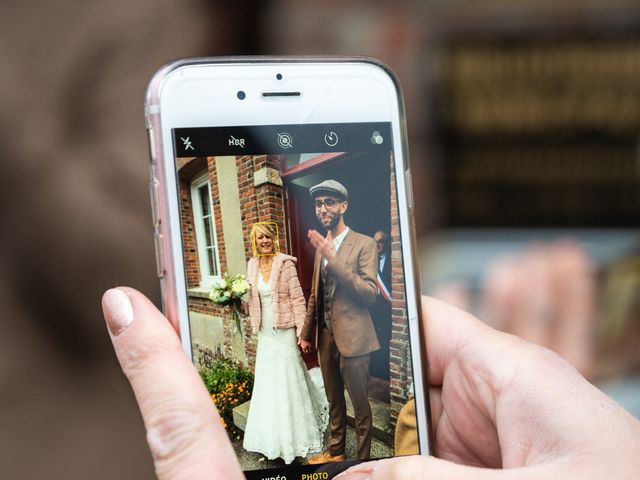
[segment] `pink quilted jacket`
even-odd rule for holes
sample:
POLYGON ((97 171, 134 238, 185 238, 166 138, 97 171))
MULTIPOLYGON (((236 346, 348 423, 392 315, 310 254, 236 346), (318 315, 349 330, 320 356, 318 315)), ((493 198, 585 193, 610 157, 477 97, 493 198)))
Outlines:
MULTIPOLYGON (((281 253, 277 253, 273 261, 269 284, 274 302, 274 327, 282 329, 295 327, 298 337, 305 321, 306 303, 299 281, 295 265, 297 258, 281 253)), ((261 320, 261 307, 259 295, 257 288, 259 271, 259 257, 253 257, 248 261, 247 270, 248 280, 251 286, 248 302, 249 308, 249 320, 254 334, 259 331, 261 320)))

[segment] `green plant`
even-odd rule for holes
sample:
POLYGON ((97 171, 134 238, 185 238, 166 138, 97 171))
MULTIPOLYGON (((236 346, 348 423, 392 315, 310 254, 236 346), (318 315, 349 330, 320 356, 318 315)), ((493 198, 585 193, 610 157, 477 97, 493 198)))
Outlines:
POLYGON ((254 377, 252 372, 238 361, 226 358, 205 349, 200 352, 199 373, 205 385, 217 407, 223 424, 232 438, 240 439, 241 431, 232 423, 233 408, 249 400, 253 386, 254 377))

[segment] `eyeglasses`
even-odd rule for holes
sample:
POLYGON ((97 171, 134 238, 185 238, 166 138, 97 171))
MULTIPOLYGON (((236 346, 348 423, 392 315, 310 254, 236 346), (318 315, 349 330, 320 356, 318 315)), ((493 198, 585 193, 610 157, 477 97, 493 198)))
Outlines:
POLYGON ((337 204, 342 202, 331 198, 327 198, 323 200, 315 200, 315 208, 319 210, 321 209, 323 205, 328 209, 334 208, 333 207, 337 204))

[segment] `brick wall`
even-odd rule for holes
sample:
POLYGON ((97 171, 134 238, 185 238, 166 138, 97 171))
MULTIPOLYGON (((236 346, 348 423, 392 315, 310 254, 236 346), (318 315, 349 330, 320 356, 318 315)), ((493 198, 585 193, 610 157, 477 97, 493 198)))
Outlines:
POLYGON ((200 280, 200 270, 198 260, 198 256, 196 239, 193 220, 193 214, 190 182, 180 180, 179 185, 181 226, 185 272, 187 285, 187 288, 197 287, 200 280))
POLYGON ((276 185, 277 180, 264 182, 256 187, 255 182, 255 173, 263 169, 268 168, 280 172, 282 157, 274 155, 261 155, 257 156, 242 156, 236 158, 238 173, 238 183, 243 230, 245 242, 245 253, 249 259, 252 255, 250 236, 250 229, 255 222, 268 221, 274 221, 278 226, 281 252, 288 254, 287 249, 283 188, 280 180, 280 185, 276 185))

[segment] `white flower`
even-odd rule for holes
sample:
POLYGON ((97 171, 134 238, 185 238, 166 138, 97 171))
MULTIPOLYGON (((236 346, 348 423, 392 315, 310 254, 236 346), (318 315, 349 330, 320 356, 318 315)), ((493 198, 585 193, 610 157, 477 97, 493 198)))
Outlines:
POLYGON ((233 282, 232 287, 232 292, 237 295, 239 296, 243 295, 248 292, 250 286, 246 279, 238 279, 237 281, 233 282))

